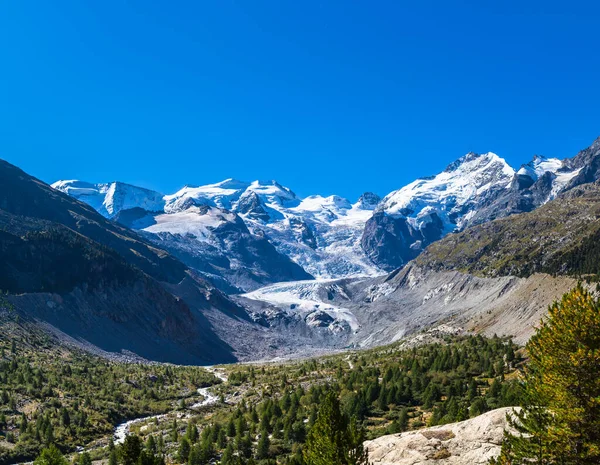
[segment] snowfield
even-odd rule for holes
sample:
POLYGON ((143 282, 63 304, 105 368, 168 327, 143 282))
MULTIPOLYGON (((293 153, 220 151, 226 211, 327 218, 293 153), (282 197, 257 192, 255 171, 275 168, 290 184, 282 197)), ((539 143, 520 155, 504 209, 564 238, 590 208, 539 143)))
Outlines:
POLYGON ((235 220, 235 214, 216 208, 209 207, 207 208, 191 207, 183 211, 178 211, 171 214, 162 214, 154 217, 156 223, 142 229, 150 233, 168 233, 191 237, 199 241, 209 241, 212 236, 212 231, 223 224, 235 220))
POLYGON ((504 188, 509 186, 515 174, 514 169, 509 166, 505 160, 492 152, 480 155, 471 153, 466 155, 447 167, 443 172, 433 177, 418 179, 399 190, 392 193, 385 197, 377 209, 391 216, 408 218, 411 225, 416 229, 422 229, 430 220, 433 212, 442 220, 446 234, 460 228, 479 198, 487 191, 496 186, 504 188))

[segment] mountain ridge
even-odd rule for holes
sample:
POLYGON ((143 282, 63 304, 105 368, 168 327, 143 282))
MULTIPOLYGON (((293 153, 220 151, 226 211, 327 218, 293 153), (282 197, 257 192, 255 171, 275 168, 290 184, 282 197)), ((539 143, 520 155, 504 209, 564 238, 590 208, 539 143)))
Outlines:
MULTIPOLYGON (((77 188, 79 181, 59 181, 52 186, 91 204, 107 217, 115 219, 146 234, 147 238, 177 254, 184 247, 188 253, 193 250, 193 258, 181 258, 191 266, 206 252, 206 246, 197 244, 197 238, 180 234, 172 242, 165 241, 165 233, 173 234, 172 227, 156 225, 156 216, 165 213, 158 222, 164 222, 193 208, 208 207, 219 209, 222 216, 232 215, 230 223, 239 225, 238 239, 250 237, 268 242, 277 250, 272 255, 280 265, 289 260, 281 280, 305 279, 309 276, 327 279, 357 276, 376 276, 402 266, 418 256, 429 245, 451 233, 498 218, 533 210, 579 184, 600 178, 600 137, 591 146, 571 158, 562 160, 537 156, 516 171, 502 158, 491 152, 479 154, 470 152, 451 163, 437 175, 420 178, 382 198, 370 193, 368 202, 363 195, 355 203, 336 195, 325 197, 316 194, 301 199, 293 191, 274 180, 246 182, 230 178, 217 183, 200 186, 189 185, 172 194, 165 195, 157 202, 158 193, 149 190, 148 199, 138 197, 142 190, 132 187, 131 198, 115 202, 115 195, 106 184, 97 184, 95 197, 77 188), (133 205, 148 212, 146 223, 124 220, 133 205), (153 210, 160 204, 162 211, 148 211, 153 210), (162 235, 154 238, 147 233, 162 235)), ((216 284, 229 291, 236 288, 245 292, 276 281, 269 277, 277 274, 268 263, 238 256, 236 264, 226 266, 226 271, 222 271, 225 255, 232 247, 223 246, 216 227, 208 225, 201 241, 211 243, 213 258, 197 269, 216 284), (251 276, 243 280, 232 276, 243 268, 251 270, 251 276)), ((229 245, 237 239, 229 236, 229 245)))

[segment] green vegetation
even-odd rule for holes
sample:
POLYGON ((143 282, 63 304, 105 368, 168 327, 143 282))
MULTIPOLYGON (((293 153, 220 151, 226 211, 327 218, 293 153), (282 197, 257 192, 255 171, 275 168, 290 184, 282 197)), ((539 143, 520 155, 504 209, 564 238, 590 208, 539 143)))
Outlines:
POLYGON ((38 456, 34 462, 34 465, 67 465, 68 463, 58 448, 54 445, 51 445, 47 448, 43 449, 39 456, 38 456))
POLYGON ((502 465, 535 464, 600 464, 600 362, 600 301, 579 285, 550 308, 548 319, 542 323, 527 345, 530 361, 525 371, 524 382, 523 408, 510 423, 517 431, 506 436, 500 458, 491 462, 502 465))
POLYGON ((272 464, 307 465, 320 463, 315 450, 325 447, 339 465, 367 463, 361 442, 385 434, 462 420, 496 407, 518 404, 521 386, 514 381, 515 373, 522 361, 517 347, 507 338, 448 337, 445 341, 407 348, 397 344, 382 348, 281 364, 233 365, 218 369, 227 372, 228 382, 219 384, 212 374, 201 368, 117 363, 66 348, 32 326, 22 322, 5 305, 0 343, 0 463, 12 463, 33 458, 41 452, 38 460, 55 461, 57 451, 71 455, 78 446, 85 446, 86 451, 69 459, 83 465, 100 458, 108 460, 109 465, 158 465, 168 462, 202 465, 215 460, 224 465, 253 464, 272 464), (154 416, 133 425, 125 443, 115 446, 109 440, 115 425, 125 419, 149 416, 167 411, 165 416, 154 416), (197 388, 209 385, 221 401, 199 410, 190 407, 197 399, 197 388))
POLYGON ((513 380, 516 366, 521 362, 516 346, 506 339, 476 337, 449 338, 446 342, 406 349, 396 345, 367 351, 283 364, 227 366, 229 381, 215 388, 224 401, 207 411, 183 421, 172 417, 146 423, 137 427, 135 432, 145 442, 161 443, 161 449, 171 460, 192 465, 200 465, 219 459, 221 464, 269 464, 274 463, 295 465, 321 463, 313 451, 326 444, 331 456, 337 457, 335 464, 361 463, 364 458, 358 444, 364 439, 377 437, 385 434, 469 418, 489 409, 518 403, 519 387, 513 380))
POLYGON ((196 395, 196 388, 217 383, 213 375, 200 368, 118 363, 105 360, 77 351, 58 347, 54 340, 13 316, 5 303, 0 334, 0 464, 31 459, 44 447, 55 444, 65 452, 111 433, 115 424, 123 420, 172 410, 179 399, 196 395))
POLYGON ((511 216, 472 227, 456 234, 451 234, 429 246, 423 254, 415 260, 417 264, 428 269, 441 270, 456 270, 483 276, 500 276, 513 275, 525 277, 537 272, 578 276, 592 275, 595 280, 600 273, 600 183, 578 186, 556 199, 531 212, 511 216))
POLYGON ((339 401, 334 392, 329 392, 325 397, 319 408, 318 416, 308 435, 304 455, 305 463, 311 465, 357 465, 368 464, 368 453, 363 449, 364 431, 358 424, 355 418, 350 419, 341 413, 339 401))

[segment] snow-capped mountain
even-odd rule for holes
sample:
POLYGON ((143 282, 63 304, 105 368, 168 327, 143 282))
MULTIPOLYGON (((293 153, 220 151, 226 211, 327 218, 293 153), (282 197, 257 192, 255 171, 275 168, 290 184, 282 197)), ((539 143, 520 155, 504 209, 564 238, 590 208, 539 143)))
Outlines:
POLYGON ((92 184, 79 181, 59 181, 52 186, 87 203, 104 215, 141 232, 207 276, 223 278, 237 289, 248 291, 269 282, 315 277, 324 279, 378 274, 402 266, 415 257, 429 244, 452 232, 497 218, 534 209, 574 186, 600 178, 600 138, 592 146, 571 159, 561 160, 537 156, 516 172, 504 159, 493 153, 477 154, 469 153, 452 163, 442 172, 434 176, 418 179, 381 199, 374 193, 365 193, 355 203, 336 195, 326 197, 314 195, 301 199, 290 189, 274 181, 245 182, 232 179, 203 186, 187 186, 173 194, 165 195, 122 183, 92 184))
POLYGON ((411 226, 415 229, 423 229, 426 224, 432 222, 435 215, 440 220, 444 228, 443 232, 447 233, 461 228, 476 206, 479 199, 491 190, 508 187, 515 173, 505 160, 492 152, 484 154, 469 153, 447 167, 443 172, 431 177, 417 180, 385 197, 378 209, 391 216, 406 218, 411 226))
MULTIPOLYGON (((146 237, 204 275, 222 289, 231 292, 250 290, 275 281, 286 281, 313 278, 287 256, 277 251, 268 239, 262 235, 252 234, 244 220, 234 212, 219 207, 207 205, 193 205, 183 210, 157 214, 147 213, 134 219, 128 226, 138 230, 146 237)), ((122 217, 128 212, 124 211, 117 219, 123 223, 122 217)))
POLYGON ((435 176, 419 179, 398 190, 391 193, 384 198, 367 224, 362 239, 362 246, 373 262, 385 269, 393 269, 403 265, 418 255, 427 245, 449 233, 461 229, 477 209, 480 202, 498 190, 507 189, 516 173, 505 160, 493 153, 479 154, 469 153, 450 165, 442 172, 435 176))
POLYGON ((172 214, 200 204, 214 206, 232 211, 242 218, 252 233, 269 239, 279 251, 297 263, 313 276, 323 278, 377 274, 382 271, 372 264, 360 246, 360 239, 365 223, 371 215, 379 199, 375 194, 366 194, 354 204, 339 196, 324 197, 316 195, 301 199, 290 189, 274 181, 256 181, 249 183, 229 179, 219 183, 197 187, 186 187, 174 194, 165 196, 165 212, 172 214))
POLYGON ((590 147, 571 159, 561 160, 536 156, 531 162, 524 165, 516 172, 503 159, 492 153, 480 155, 470 153, 451 164, 441 173, 432 177, 420 179, 386 196, 367 223, 362 239, 362 246, 371 260, 383 269, 390 270, 400 267, 417 256, 429 244, 449 233, 498 218, 530 211, 552 200, 561 193, 578 185, 600 179, 600 137, 590 147))
POLYGON ((600 137, 590 147, 580 152, 574 157, 562 160, 535 156, 532 161, 522 166, 515 174, 508 188, 495 192, 480 201, 477 207, 465 223, 464 227, 480 224, 495 219, 518 213, 528 212, 533 210, 555 198, 560 194, 582 184, 597 181, 600 177, 600 137))
POLYGON ((104 216, 112 218, 121 211, 138 207, 146 211, 150 211, 154 212, 163 211, 165 204, 162 193, 120 182, 104 183, 93 184, 76 180, 67 180, 54 183, 52 187, 88 204, 104 216))
POLYGON ((338 196, 323 197, 317 195, 279 205, 272 202, 265 204, 269 217, 266 221, 249 213, 241 214, 253 230, 262 232, 275 244, 278 249, 290 257, 315 277, 326 278, 380 274, 381 270, 370 261, 360 246, 360 240, 365 223, 372 216, 373 204, 360 200, 353 204, 348 200, 338 196))
POLYGON ((517 175, 521 182, 525 184, 529 183, 532 185, 545 175, 550 177, 552 186, 544 203, 553 199, 568 186, 571 181, 579 174, 581 168, 572 169, 565 165, 563 161, 556 158, 546 158, 542 156, 536 155, 531 162, 525 164, 517 171, 517 175))
POLYGON ((198 187, 186 187, 174 194, 165 196, 152 191, 121 183, 93 184, 77 181, 58 181, 53 187, 89 204, 103 215, 137 231, 145 237, 182 260, 220 288, 231 293, 250 290, 277 281, 308 279, 313 277, 284 254, 280 253, 264 235, 252 233, 242 218, 235 213, 233 206, 243 192, 253 186, 261 191, 256 185, 232 180, 227 180, 221 183, 198 187))

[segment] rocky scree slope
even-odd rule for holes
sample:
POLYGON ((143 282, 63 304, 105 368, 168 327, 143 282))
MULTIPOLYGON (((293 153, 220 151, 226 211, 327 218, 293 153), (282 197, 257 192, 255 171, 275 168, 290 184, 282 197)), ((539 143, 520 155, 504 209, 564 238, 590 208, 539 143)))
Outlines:
POLYGON ((283 333, 305 332, 309 329, 323 339, 323 347, 331 349, 372 347, 393 342, 429 329, 442 327, 452 335, 468 331, 492 335, 512 336, 518 344, 526 342, 550 304, 576 285, 577 280, 564 276, 554 277, 544 274, 535 274, 525 278, 511 276, 491 278, 480 277, 455 271, 441 271, 425 270, 411 263, 402 269, 383 277, 275 284, 235 298, 248 309, 253 319, 267 326, 277 328, 283 333))
POLYGON ((536 210, 469 227, 432 244, 414 261, 384 277, 274 284, 242 296, 240 302, 250 309, 253 319, 275 326, 292 321, 301 322, 321 332, 335 334, 329 342, 336 347, 355 346, 363 347, 387 343, 443 323, 454 328, 514 336, 519 343, 526 341, 550 304, 575 285, 577 275, 598 275, 600 259, 600 184, 596 182, 572 187, 536 210))
MULTIPOLYGON (((294 321, 274 327, 252 319, 248 312, 172 255, 145 239, 142 231, 136 232, 105 218, 88 205, 45 184, 6 162, 0 161, 0 286, 21 317, 56 335, 63 341, 104 356, 117 353, 129 359, 145 359, 186 364, 208 364, 322 353, 330 345, 326 337, 314 333, 303 323, 296 326, 294 321)), ((207 208, 207 215, 222 215, 217 206, 211 210, 207 208)), ((185 210, 190 214, 205 207, 200 206, 185 210)))

